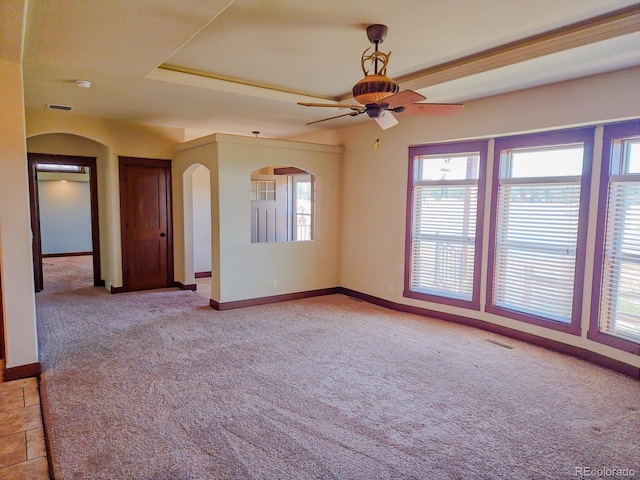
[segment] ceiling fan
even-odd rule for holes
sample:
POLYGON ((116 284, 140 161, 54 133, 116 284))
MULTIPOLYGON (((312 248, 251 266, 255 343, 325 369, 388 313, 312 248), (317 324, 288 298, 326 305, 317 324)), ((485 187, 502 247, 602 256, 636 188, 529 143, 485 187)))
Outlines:
POLYGON ((366 113, 370 118, 374 118, 384 130, 398 123, 393 114, 428 115, 444 115, 458 113, 463 109, 463 104, 417 103, 427 99, 423 95, 411 90, 399 91, 399 84, 385 74, 391 52, 387 53, 379 51, 379 46, 384 40, 388 30, 387 26, 379 24, 368 25, 366 30, 368 39, 375 47, 375 51, 369 54, 370 46, 362 55, 361 64, 365 77, 356 83, 352 90, 354 99, 361 105, 315 103, 297 102, 301 106, 349 109, 352 112, 307 123, 309 125, 347 116, 356 116, 366 113), (369 63, 373 65, 373 74, 369 72, 365 65, 369 63))

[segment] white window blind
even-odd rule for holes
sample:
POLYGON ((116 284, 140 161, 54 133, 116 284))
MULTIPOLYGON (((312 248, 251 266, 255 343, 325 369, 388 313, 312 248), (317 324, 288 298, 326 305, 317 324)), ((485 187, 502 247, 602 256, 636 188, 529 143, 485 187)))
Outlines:
POLYGON ((472 300, 474 289, 474 271, 478 193, 478 171, 479 155, 464 154, 451 157, 420 157, 416 160, 413 186, 410 275, 409 279, 410 290, 414 292, 468 301, 472 300))
POLYGON ((530 184, 502 184, 499 188, 499 204, 497 222, 494 273, 494 305, 565 323, 571 323, 580 199, 580 179, 573 182, 530 184))
POLYGON ((473 267, 475 255, 475 231, 478 189, 477 185, 449 187, 419 186, 414 189, 414 200, 415 212, 413 230, 413 239, 411 288, 415 291, 471 300, 473 291, 473 267))
POLYGON ((580 209, 581 179, 584 149, 582 145, 550 145, 500 151, 500 175, 495 226, 492 305, 519 313, 570 325, 573 318, 574 290, 580 209))
POLYGON ((600 331, 635 342, 640 342, 640 178, 637 174, 627 180, 613 181, 609 184, 607 213, 599 319, 600 331))

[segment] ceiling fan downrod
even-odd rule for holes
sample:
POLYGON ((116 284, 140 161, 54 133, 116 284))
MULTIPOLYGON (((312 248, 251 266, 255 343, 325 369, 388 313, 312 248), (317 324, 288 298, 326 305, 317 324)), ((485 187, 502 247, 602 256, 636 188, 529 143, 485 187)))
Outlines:
POLYGON ((379 24, 374 24, 368 26, 366 30, 369 41, 373 44, 375 48, 374 61, 374 74, 378 75, 378 58, 379 44, 383 42, 386 37, 389 28, 385 25, 379 24))

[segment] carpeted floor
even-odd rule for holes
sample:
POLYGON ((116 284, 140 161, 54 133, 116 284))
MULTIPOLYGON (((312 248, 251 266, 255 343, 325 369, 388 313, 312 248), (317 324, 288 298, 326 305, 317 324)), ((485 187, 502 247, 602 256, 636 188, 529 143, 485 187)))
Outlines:
POLYGON ((57 259, 47 259, 45 290, 37 295, 38 323, 41 346, 43 407, 56 479, 451 479, 578 479, 576 468, 627 468, 640 478, 640 383, 619 374, 573 358, 471 328, 395 312, 338 295, 221 312, 208 308, 206 299, 192 292, 171 289, 111 295, 101 288, 73 286, 82 262, 72 268, 57 259))

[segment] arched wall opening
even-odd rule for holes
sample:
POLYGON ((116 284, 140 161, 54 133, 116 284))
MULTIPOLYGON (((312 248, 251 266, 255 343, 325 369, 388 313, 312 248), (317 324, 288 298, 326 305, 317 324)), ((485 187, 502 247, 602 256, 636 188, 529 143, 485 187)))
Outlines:
POLYGON ((212 277, 212 273, 216 268, 212 261, 212 210, 211 173, 210 169, 200 163, 195 163, 188 165, 181 176, 182 200, 176 207, 181 210, 182 226, 182 260, 176 262, 177 280, 186 288, 195 288, 197 278, 205 278, 212 277))
MULTIPOLYGON (((209 169, 203 165, 199 164, 195 164, 190 167, 184 175, 184 182, 191 182, 191 199, 185 198, 185 205, 191 206, 192 212, 192 219, 193 269, 195 279, 207 278, 211 277, 213 268, 212 264, 211 219, 211 173, 209 169)), ((185 188, 185 192, 189 191, 185 188)))
POLYGON ((290 165, 272 165, 251 171, 251 188, 250 192, 251 204, 251 243, 274 242, 309 241, 314 240, 315 232, 315 209, 316 195, 315 182, 316 178, 313 173, 299 167, 290 165))
POLYGON ((176 280, 186 286, 195 282, 193 243, 193 179, 188 177, 200 164, 210 169, 211 187, 211 253, 212 271, 210 304, 215 308, 224 309, 277 299, 290 294, 325 292, 337 286, 339 281, 339 192, 342 148, 338 147, 297 142, 216 134, 184 143, 174 150, 174 235, 176 258, 176 280), (298 168, 315 176, 318 201, 315 210, 315 235, 313 241, 292 241, 251 243, 251 174, 267 167, 298 168))
POLYGON ((32 218, 34 271, 36 292, 43 289, 42 256, 63 256, 89 254, 93 256, 93 286, 104 286, 104 271, 107 266, 107 238, 102 232, 108 230, 104 197, 100 199, 100 192, 104 193, 106 182, 105 167, 108 157, 108 148, 98 142, 81 136, 63 133, 49 133, 29 137, 26 142, 30 169, 30 187, 32 218))

